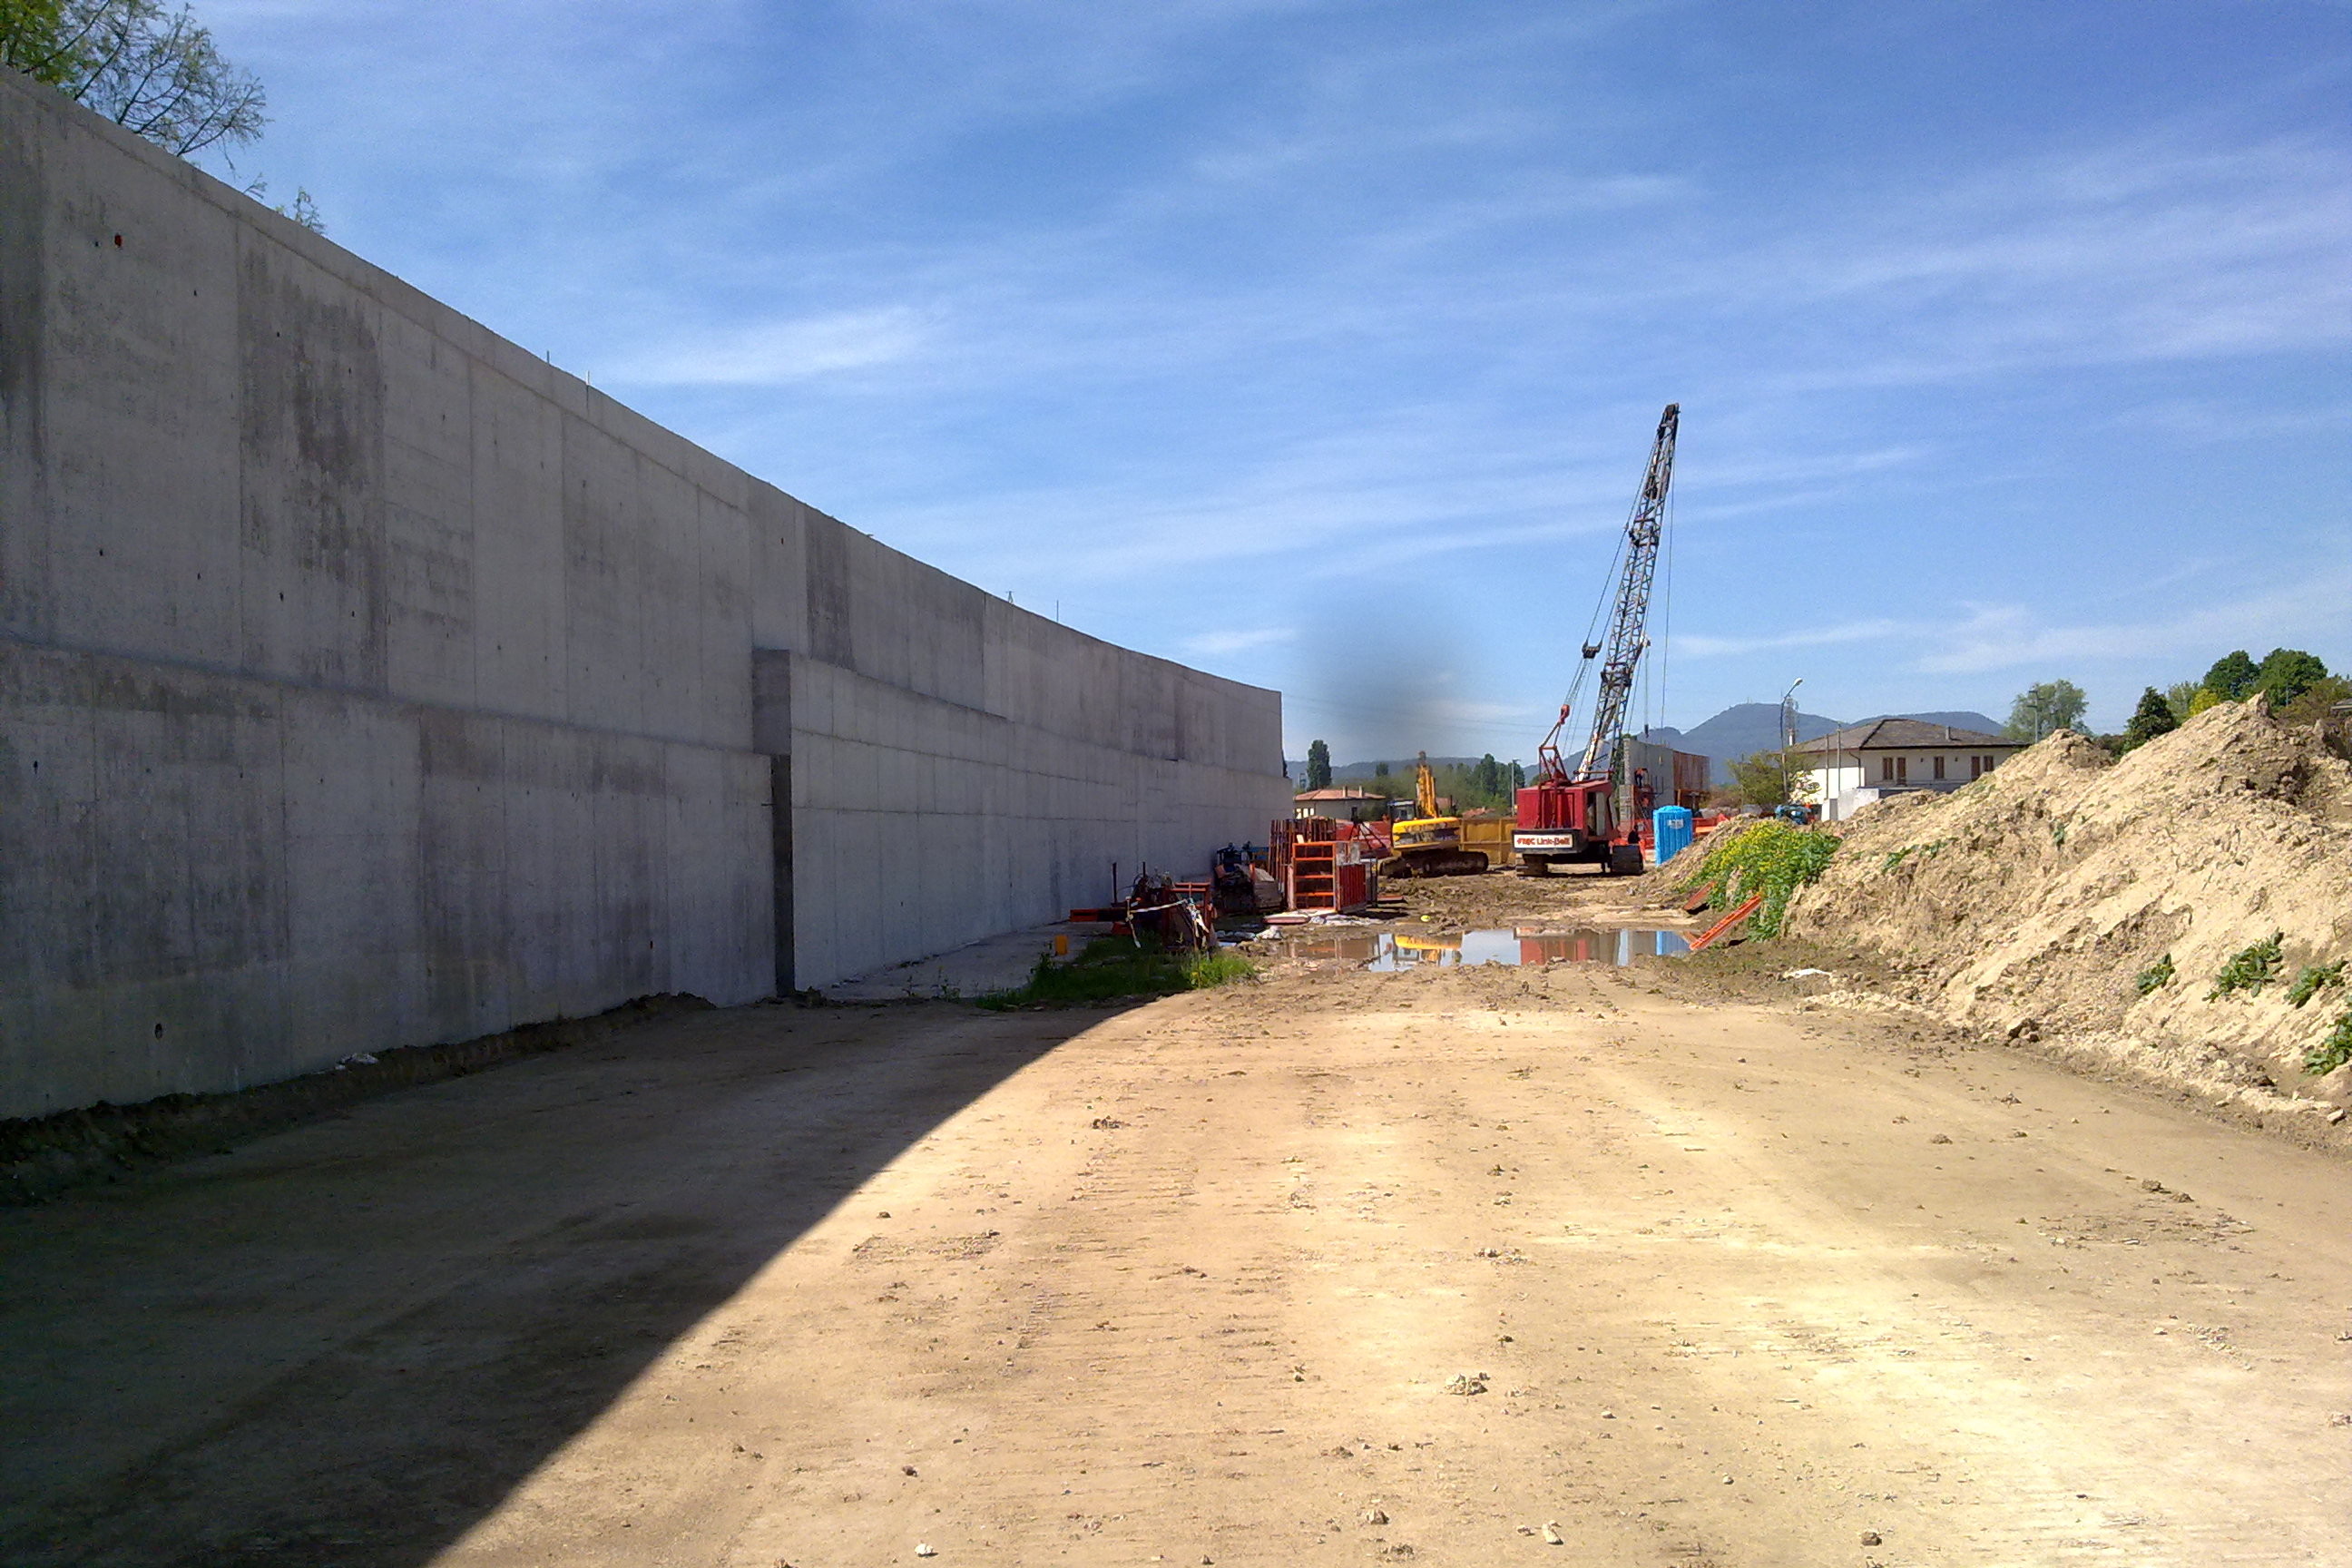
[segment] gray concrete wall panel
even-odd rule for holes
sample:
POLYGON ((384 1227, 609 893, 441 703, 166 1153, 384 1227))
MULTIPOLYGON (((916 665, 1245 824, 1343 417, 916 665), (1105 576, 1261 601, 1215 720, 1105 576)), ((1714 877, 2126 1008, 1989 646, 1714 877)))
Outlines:
POLYGON ((753 480, 747 487, 753 647, 761 648, 814 650, 807 589, 806 521, 813 510, 772 486, 753 480))
POLYGON ((586 1016, 642 994, 685 989, 723 1003, 753 1000, 772 988, 766 760, 750 754, 448 710, 0 640, 0 1115, 238 1087, 320 1068, 358 1051, 473 1037, 540 1018, 586 1016))
POLYGON ((550 401, 477 359, 468 365, 471 458, 469 519, 477 605, 497 606, 496 614, 477 616, 472 624, 474 692, 470 707, 551 720, 566 718, 570 711, 566 679, 562 417, 550 401))
POLYGON ((1003 931, 1060 918, 1070 907, 1112 897, 1112 864, 1129 879, 1147 861, 1187 876, 1204 872, 1211 849, 1226 841, 1263 837, 1289 798, 1280 775, 1146 756, 929 698, 814 658, 790 658, 795 941, 799 984, 814 987, 1003 931))
POLYGON ((925 955, 1109 896, 1111 861, 1198 872, 1221 841, 1259 836, 1285 806, 1277 698, 1075 633, 906 556, 726 463, 402 282, 14 73, 0 72, 0 1116, 247 1085, 384 1047, 460 1039, 669 990, 730 1004, 925 955))
MULTIPOLYGON (((305 260, 256 236, 241 236, 237 281, 237 378, 228 400, 237 411, 240 571, 246 643, 238 667, 299 681, 367 691, 386 691, 384 474, 385 392, 375 305, 305 260)), ((107 433, 119 468, 169 469, 161 464, 121 462, 123 427, 107 433)), ((99 646, 166 651, 120 634, 95 639, 99 646)), ((177 586, 142 563, 131 574, 170 595, 177 586)), ((146 534, 170 536, 161 519, 148 522, 146 534)), ((217 396, 222 389, 208 385, 190 395, 217 396)))

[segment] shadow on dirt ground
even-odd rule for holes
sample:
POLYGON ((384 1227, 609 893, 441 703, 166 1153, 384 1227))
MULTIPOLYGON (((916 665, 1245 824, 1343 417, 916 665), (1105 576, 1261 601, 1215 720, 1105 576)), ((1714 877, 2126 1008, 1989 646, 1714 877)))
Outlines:
POLYGON ((39 1565, 423 1564, 465 1532, 682 1335, 877 1171, 1003 1079, 1108 1016, 1103 1009, 988 1015, 948 1004, 807 1011, 766 1005, 646 1022, 597 1045, 383 1099, 230 1152, 0 1215, 0 1352, 9 1368, 0 1404, 0 1563, 39 1565))

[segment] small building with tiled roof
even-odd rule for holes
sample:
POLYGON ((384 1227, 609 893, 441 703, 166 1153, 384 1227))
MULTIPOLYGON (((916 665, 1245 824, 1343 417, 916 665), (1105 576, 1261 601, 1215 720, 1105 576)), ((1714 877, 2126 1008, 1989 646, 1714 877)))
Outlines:
POLYGON ((1892 795, 1921 791, 1949 792, 1979 778, 2023 747, 2021 743, 2000 735, 1906 718, 1885 718, 1839 730, 1791 748, 1791 763, 1807 768, 1801 778, 1791 778, 1801 796, 1820 804, 1823 820, 1842 820, 1859 808, 1892 795))
POLYGON ((1294 798, 1294 816, 1298 818, 1319 817, 1341 821, 1385 821, 1390 816, 1391 796, 1359 786, 1349 785, 1298 792, 1294 798))

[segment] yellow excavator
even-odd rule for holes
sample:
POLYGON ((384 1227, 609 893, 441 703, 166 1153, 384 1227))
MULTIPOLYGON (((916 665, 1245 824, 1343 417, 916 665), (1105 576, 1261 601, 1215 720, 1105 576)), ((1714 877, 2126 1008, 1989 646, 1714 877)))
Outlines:
POLYGON ((1417 758, 1415 808, 1418 815, 1392 822, 1392 855, 1378 868, 1385 877, 1424 877, 1482 873, 1489 868, 1486 853, 1462 847, 1461 818, 1440 815, 1433 774, 1423 752, 1417 758))

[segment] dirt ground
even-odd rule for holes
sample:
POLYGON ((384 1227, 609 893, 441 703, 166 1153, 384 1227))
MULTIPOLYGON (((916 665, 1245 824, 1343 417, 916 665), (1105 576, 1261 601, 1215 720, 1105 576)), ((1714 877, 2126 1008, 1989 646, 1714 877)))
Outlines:
MULTIPOLYGON (((2345 1161, 2019 1052, 1653 962, 1381 973, 1277 962, 1265 980, 1128 1010, 987 1014, 951 1003, 679 1015, 1 1218, 0 1563, 29 1564, 685 1564, 764 1568, 915 1563, 1778 1564, 2345 1563, 2352 1520, 2352 1187, 2345 1161)), ((1416 888, 1414 914, 1482 924, 1530 886, 1547 921, 1589 915, 1618 891, 1487 878, 1416 888)))

